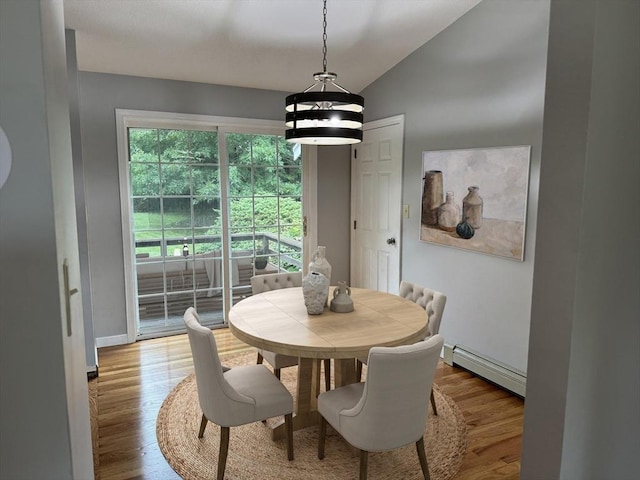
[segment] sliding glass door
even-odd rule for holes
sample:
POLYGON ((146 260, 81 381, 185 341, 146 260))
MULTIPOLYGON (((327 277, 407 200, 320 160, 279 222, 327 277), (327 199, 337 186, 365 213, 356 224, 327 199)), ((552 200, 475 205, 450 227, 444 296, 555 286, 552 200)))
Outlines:
POLYGON ((300 159, 294 156, 291 146, 280 136, 227 133, 225 137, 228 156, 228 188, 231 255, 231 271, 240 273, 237 278, 232 277, 232 302, 244 297, 248 280, 242 277, 242 271, 252 275, 285 271, 297 271, 302 269, 302 167, 300 159), (254 269, 246 268, 251 263, 254 269))
POLYGON ((130 157, 129 162, 131 197, 131 226, 135 251, 135 270, 137 306, 140 334, 151 334, 182 326, 182 315, 188 306, 194 305, 201 314, 202 320, 207 323, 223 322, 222 286, 210 264, 221 263, 222 234, 222 218, 220 214, 220 167, 217 137, 217 132, 171 129, 130 128, 128 132, 130 157))
POLYGON ((126 275, 133 290, 128 296, 129 314, 135 315, 136 337, 151 337, 183 330, 182 317, 186 308, 195 305, 203 323, 210 326, 224 323, 226 313, 232 304, 251 294, 250 279, 253 275, 303 269, 303 220, 302 157, 280 134, 252 132, 250 128, 209 125, 170 125, 154 126, 154 121, 138 121, 126 128, 127 174, 124 186, 127 190, 128 209, 123 211, 123 229, 130 251, 126 275))

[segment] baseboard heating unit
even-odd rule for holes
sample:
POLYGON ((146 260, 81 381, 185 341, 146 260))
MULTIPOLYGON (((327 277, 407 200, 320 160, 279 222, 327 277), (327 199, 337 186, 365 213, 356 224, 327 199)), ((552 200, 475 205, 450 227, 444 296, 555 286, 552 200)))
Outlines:
POLYGON ((524 398, 526 389, 526 377, 524 373, 507 366, 495 360, 479 354, 461 345, 452 345, 444 344, 444 362, 449 365, 453 365, 461 367, 524 398))

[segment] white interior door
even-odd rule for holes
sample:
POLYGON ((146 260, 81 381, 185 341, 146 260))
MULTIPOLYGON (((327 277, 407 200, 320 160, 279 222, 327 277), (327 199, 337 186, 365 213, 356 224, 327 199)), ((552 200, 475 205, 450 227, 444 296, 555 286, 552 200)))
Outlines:
POLYGON ((351 285, 393 293, 398 293, 400 277, 400 266, 403 139, 404 116, 402 115, 364 124, 363 142, 352 148, 351 222, 351 285))

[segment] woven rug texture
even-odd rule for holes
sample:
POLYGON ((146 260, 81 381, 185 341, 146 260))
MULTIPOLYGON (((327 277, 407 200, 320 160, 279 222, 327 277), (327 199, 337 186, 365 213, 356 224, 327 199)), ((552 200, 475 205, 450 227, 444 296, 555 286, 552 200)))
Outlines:
MULTIPOLYGON (((226 467, 225 478, 231 480, 267 479, 288 480, 341 480, 358 478, 359 458, 357 451, 350 446, 328 425, 324 460, 317 459, 318 427, 312 427, 294 432, 294 461, 287 461, 284 441, 271 441, 270 431, 263 423, 257 423, 231 428, 229 452, 226 467)), ((170 393, 162 404, 157 418, 156 431, 159 446, 168 463, 184 480, 200 480, 216 477, 220 428, 209 421, 203 439, 196 438, 202 413, 198 402, 195 375, 191 374, 179 383, 170 393)), ((462 413, 451 398, 443 394, 434 383, 434 393, 438 411, 435 417, 430 408, 424 438, 431 480, 451 480, 461 468, 467 445, 467 428, 462 413)), ((368 467, 369 479, 402 480, 423 479, 415 447, 415 443, 393 451, 369 454, 368 467)), ((226 366, 255 364, 256 354, 247 352, 221 358, 226 366)), ((282 369, 282 381, 295 397, 297 367, 282 369)), ((268 420, 268 425, 280 419, 268 420)))

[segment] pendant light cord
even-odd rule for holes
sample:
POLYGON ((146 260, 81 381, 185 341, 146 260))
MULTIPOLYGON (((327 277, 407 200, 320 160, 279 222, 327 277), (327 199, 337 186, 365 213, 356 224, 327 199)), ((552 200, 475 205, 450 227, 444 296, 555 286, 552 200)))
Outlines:
POLYGON ((326 34, 327 23, 326 19, 327 15, 327 0, 324 0, 323 13, 323 72, 327 72, 327 32, 326 34))

